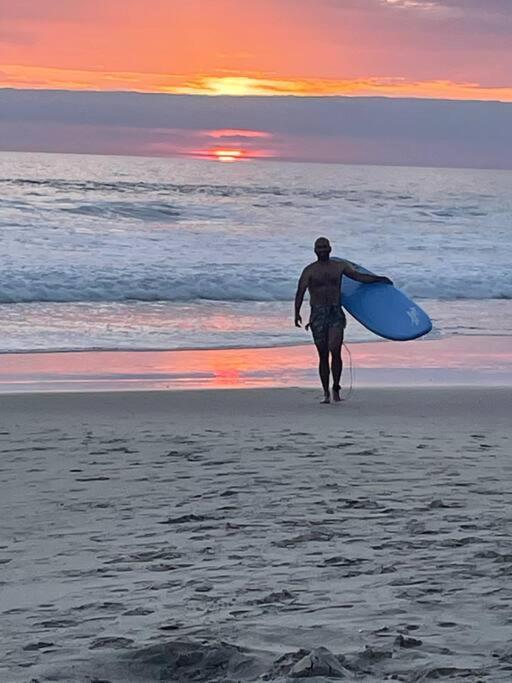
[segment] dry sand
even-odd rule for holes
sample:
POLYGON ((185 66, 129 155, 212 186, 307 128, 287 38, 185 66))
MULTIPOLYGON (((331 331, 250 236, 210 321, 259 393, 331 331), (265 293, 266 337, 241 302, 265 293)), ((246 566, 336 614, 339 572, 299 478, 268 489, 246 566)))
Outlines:
POLYGON ((512 681, 512 493, 511 428, 512 388, 401 389, 361 390, 341 405, 319 406, 317 391, 295 389, 230 391, 70 394, 0 396, 0 452, 0 681, 190 681, 309 680, 512 681))

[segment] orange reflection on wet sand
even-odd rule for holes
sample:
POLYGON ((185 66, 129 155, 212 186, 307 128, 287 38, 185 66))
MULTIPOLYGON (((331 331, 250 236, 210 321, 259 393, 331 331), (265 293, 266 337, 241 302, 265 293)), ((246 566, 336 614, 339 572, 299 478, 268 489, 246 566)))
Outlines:
MULTIPOLYGON (((317 362, 316 351, 312 345, 251 349, 228 349, 181 351, 118 351, 0 355, 0 391, 74 389, 138 389, 229 388, 276 386, 316 386, 318 382, 316 372, 317 362)), ((512 343, 509 337, 478 337, 474 336, 407 342, 386 342, 350 344, 351 361, 357 372, 359 383, 402 384, 449 382, 479 383, 487 372, 487 380, 495 384, 512 384, 512 343)), ((344 351, 345 368, 349 362, 348 353, 344 351)))

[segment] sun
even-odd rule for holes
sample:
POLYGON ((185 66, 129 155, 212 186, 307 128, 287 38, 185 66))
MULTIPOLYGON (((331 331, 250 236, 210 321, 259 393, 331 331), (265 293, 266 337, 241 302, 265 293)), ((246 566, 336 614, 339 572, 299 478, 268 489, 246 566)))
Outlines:
POLYGON ((240 149, 216 149, 211 151, 211 157, 216 160, 220 162, 233 162, 242 160, 245 156, 245 152, 240 149))
POLYGON ((211 147, 203 149, 187 150, 183 150, 182 154, 200 159, 224 163, 245 162, 256 159, 260 159, 271 158, 275 156, 272 151, 263 149, 255 149, 249 146, 245 148, 233 147, 227 146, 230 144, 225 142, 226 146, 211 147))

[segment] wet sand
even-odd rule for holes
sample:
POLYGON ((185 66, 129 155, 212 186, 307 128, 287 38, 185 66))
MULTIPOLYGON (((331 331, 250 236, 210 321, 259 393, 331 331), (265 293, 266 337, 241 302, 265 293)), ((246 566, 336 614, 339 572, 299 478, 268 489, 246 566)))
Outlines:
POLYGON ((314 389, 289 389, 0 395, 0 605, 0 681, 188 681, 313 680, 418 681, 509 681, 512 675, 512 584, 511 388, 437 388, 361 389, 340 405, 320 406, 314 389))
MULTIPOLYGON (((194 350, 99 351, 44 353, 0 354, 0 393, 67 391, 109 391, 291 387, 318 387, 317 354, 312 343, 306 345, 289 347, 194 350)), ((343 385, 346 394, 351 383, 355 388, 373 386, 450 386, 459 385, 512 386, 512 345, 509 337, 489 336, 457 336, 434 338, 429 337, 404 343, 380 341, 368 343, 351 343, 343 351, 344 364, 343 385)))

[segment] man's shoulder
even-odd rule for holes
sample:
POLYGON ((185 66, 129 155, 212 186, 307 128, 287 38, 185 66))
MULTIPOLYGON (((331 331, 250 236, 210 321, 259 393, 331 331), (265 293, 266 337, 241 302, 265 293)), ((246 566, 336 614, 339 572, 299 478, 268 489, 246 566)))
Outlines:
POLYGON ((349 269, 353 267, 351 262, 345 259, 340 258, 332 259, 332 260, 335 264, 336 263, 341 270, 349 269))
MULTIPOLYGON (((340 258, 334 258, 330 259, 330 263, 336 267, 341 271, 354 267, 350 261, 340 258)), ((314 261, 306 266, 303 271, 303 275, 316 270, 323 270, 327 264, 314 261)))

